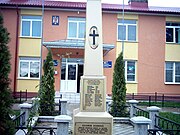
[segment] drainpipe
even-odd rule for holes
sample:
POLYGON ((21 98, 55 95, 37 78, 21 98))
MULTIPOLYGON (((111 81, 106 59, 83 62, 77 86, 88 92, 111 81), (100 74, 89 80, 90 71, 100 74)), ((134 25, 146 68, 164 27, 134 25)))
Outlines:
POLYGON ((19 33, 19 12, 18 5, 16 5, 17 19, 16 24, 17 22, 16 27, 16 38, 15 53, 15 59, 14 74, 14 89, 13 93, 14 97, 16 93, 17 79, 16 81, 17 77, 17 68, 18 70, 17 66, 18 52, 19 45, 17 44, 19 43, 18 40, 19 35, 18 37, 19 33))

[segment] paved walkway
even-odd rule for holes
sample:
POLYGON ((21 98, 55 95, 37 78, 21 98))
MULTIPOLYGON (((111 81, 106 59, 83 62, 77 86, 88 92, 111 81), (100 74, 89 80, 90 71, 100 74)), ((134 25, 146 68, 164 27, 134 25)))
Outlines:
POLYGON ((114 123, 113 128, 113 135, 133 135, 134 133, 134 129, 132 125, 119 123, 114 123))
MULTIPOLYGON (((113 126, 113 135, 132 135, 134 134, 134 130, 132 125, 126 124, 114 123, 113 126)), ((40 123, 36 126, 52 127, 57 127, 57 124, 55 123, 40 123)), ((72 135, 72 128, 70 125, 69 130, 69 135, 72 135)), ((38 131, 35 130, 33 133, 33 135, 39 135, 38 131)), ((49 135, 49 131, 48 130, 44 132, 43 135, 49 135)), ((17 134, 15 135, 23 135, 25 134, 21 131, 17 134)), ((40 130, 41 134, 44 130, 42 129, 40 130)), ((52 131, 56 133, 56 129, 55 129, 52 131)))

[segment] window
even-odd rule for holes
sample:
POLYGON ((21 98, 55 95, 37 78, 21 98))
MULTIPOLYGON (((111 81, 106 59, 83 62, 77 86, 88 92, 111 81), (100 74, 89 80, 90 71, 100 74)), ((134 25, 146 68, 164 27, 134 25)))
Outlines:
POLYGON ((36 79, 39 79, 40 75, 40 59, 38 58, 20 58, 19 63, 19 78, 30 79, 34 79, 32 78, 36 79))
POLYGON ((134 61, 125 61, 125 77, 127 82, 135 82, 136 80, 136 62, 134 61))
POLYGON ((166 62, 166 67, 165 72, 166 76, 165 81, 167 83, 179 83, 180 85, 180 62, 166 62))
POLYGON ((41 37, 41 31, 42 27, 41 29, 42 20, 41 16, 22 16, 21 21, 21 36, 26 37, 41 37))
POLYGON ((166 22, 166 42, 169 43, 176 43, 180 44, 180 23, 172 23, 168 22, 167 24, 166 22))
POLYGON ((85 37, 85 18, 68 18, 68 38, 71 39, 84 39, 85 37))
POLYGON ((118 40, 132 41, 136 41, 136 21, 134 20, 124 20, 124 24, 123 25, 123 20, 118 20, 118 40))

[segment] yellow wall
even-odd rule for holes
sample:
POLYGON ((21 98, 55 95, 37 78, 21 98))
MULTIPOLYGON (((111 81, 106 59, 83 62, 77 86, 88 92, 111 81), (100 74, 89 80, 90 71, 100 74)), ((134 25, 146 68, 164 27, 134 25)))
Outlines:
POLYGON ((25 10, 21 10, 21 14, 24 15, 42 15, 42 11, 40 10, 34 10, 36 9, 31 10, 27 9, 29 10, 23 9, 25 10))
POLYGON ((166 17, 166 21, 173 22, 180 22, 180 17, 166 17))
MULTIPOLYGON (((124 42, 124 59, 137 60, 138 60, 138 43, 136 42, 124 42)), ((122 42, 117 42, 116 52, 116 56, 117 58, 119 54, 122 50, 122 42)))
MULTIPOLYGON (((138 20, 138 15, 126 14, 124 14, 124 19, 131 19, 138 20)), ((122 14, 118 14, 117 18, 118 16, 118 19, 123 18, 122 14)))
POLYGON ((132 84, 128 83, 126 85, 127 90, 126 93, 137 93, 137 84, 135 83, 130 83, 132 84))
MULTIPOLYGON (((131 15, 125 14, 124 17, 124 19, 130 19, 137 20, 137 25, 136 29, 137 33, 136 36, 137 42, 131 42, 125 41, 124 44, 124 59, 127 60, 138 60, 138 15, 131 15)), ((126 82, 127 92, 128 93, 137 93, 137 83, 126 82)), ((118 57, 118 56, 122 50, 122 42, 117 42, 116 51, 116 57, 118 57)), ((122 19, 122 14, 118 14, 118 19, 122 19)), ((136 82, 138 77, 137 76, 137 62, 136 65, 136 82)))
MULTIPOLYGON (((180 45, 175 43, 167 43, 166 45, 165 60, 166 61, 180 61, 180 45)), ((180 22, 180 17, 166 17, 166 21, 171 22, 180 22)))
POLYGON ((27 92, 38 92, 39 87, 36 88, 36 86, 40 85, 39 84, 39 80, 18 80, 17 83, 18 84, 17 87, 17 91, 23 90, 22 91, 27 89, 27 92))
POLYGON ((40 52, 41 48, 41 39, 27 38, 20 38, 19 45, 19 56, 29 56, 40 57, 41 51, 40 52))
POLYGON ((180 61, 180 45, 168 44, 166 45, 165 60, 168 61, 180 61))
MULTIPOLYGON (((19 40, 19 50, 18 54, 19 56, 32 57, 40 57, 41 55, 41 38, 33 38, 29 37, 25 38, 26 37, 20 37, 19 40)), ((32 79, 18 79, 17 82, 17 91, 23 90, 21 91, 23 91, 27 89, 27 92, 38 92, 38 86, 37 88, 35 87, 39 85, 39 79, 34 80, 32 79)), ((34 10, 21 10, 21 15, 42 15, 42 14, 41 10, 36 10, 32 9, 34 10)))
MULTIPOLYGON (((127 60, 138 60, 138 43, 134 42, 125 42, 124 45, 124 59, 127 60)), ((131 82, 126 82, 127 92, 128 93, 137 93, 137 83, 131 82)), ((117 58, 122 49, 122 42, 117 42, 116 52, 117 56, 117 58)), ((138 67, 137 69, 137 62, 136 65, 136 82, 138 77, 137 71, 138 67)))
MULTIPOLYGON (((128 14, 125 14, 124 17, 124 19, 130 19, 137 20, 137 25, 136 29, 137 33, 136 36, 137 42, 131 42, 125 41, 124 44, 124 59, 137 60, 138 60, 138 15, 134 15, 130 14, 132 15, 128 14)), ((117 42, 116 51, 116 56, 117 58, 119 54, 122 50, 122 42, 117 42)), ((118 19, 122 19, 123 18, 122 14, 119 14, 117 15, 118 19)))

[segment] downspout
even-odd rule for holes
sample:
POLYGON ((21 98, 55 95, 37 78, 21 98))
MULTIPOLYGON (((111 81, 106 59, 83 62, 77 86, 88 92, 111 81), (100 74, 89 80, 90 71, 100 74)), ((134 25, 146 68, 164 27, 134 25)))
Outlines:
POLYGON ((41 31, 42 29, 41 34, 41 45, 40 58, 40 62, 41 60, 40 65, 40 77, 39 86, 38 97, 40 93, 39 92, 41 88, 42 78, 42 70, 43 64, 42 66, 43 61, 42 56, 43 52, 43 48, 44 36, 43 37, 44 31, 44 0, 42 0, 42 24, 41 29, 42 27, 41 31))
POLYGON ((19 43, 18 40, 19 35, 18 37, 19 33, 19 12, 18 5, 16 5, 17 19, 16 24, 17 22, 16 27, 16 38, 15 53, 15 59, 14 74, 14 90, 13 94, 15 97, 16 92, 17 82, 16 78, 17 80, 17 68, 18 70, 17 66, 18 56, 18 51, 19 45, 17 44, 19 43))

